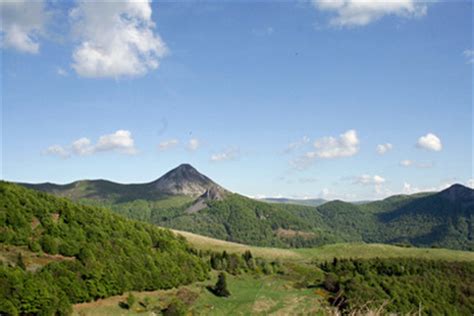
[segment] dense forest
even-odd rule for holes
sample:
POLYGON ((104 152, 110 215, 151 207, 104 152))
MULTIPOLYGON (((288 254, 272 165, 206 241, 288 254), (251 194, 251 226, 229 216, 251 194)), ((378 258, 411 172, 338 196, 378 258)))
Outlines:
POLYGON ((458 184, 438 193, 423 193, 412 195, 397 195, 379 201, 360 203, 350 203, 337 200, 324 203, 318 200, 321 205, 296 205, 287 200, 282 203, 269 203, 252 199, 227 191, 189 165, 180 165, 155 181, 142 184, 120 184, 102 180, 92 180, 78 181, 67 185, 41 184, 23 184, 24 186, 70 198, 83 204, 106 207, 121 215, 134 219, 158 225, 192 232, 220 239, 260 246, 295 247, 311 247, 338 242, 357 242, 403 244, 424 247, 438 247, 465 250, 474 250, 474 190, 458 184), (195 192, 206 192, 206 188, 213 188, 220 193, 217 199, 205 198, 205 194, 200 196, 195 192), (191 194, 183 194, 185 188, 192 188, 191 194), (193 212, 198 201, 203 205, 193 212))
POLYGON ((82 203, 105 206, 126 217, 149 222, 158 225, 192 232, 220 239, 260 246, 293 247, 312 247, 337 242, 358 242, 403 244, 424 247, 437 247, 466 250, 474 250, 474 190, 461 186, 457 186, 436 194, 422 194, 411 196, 394 196, 384 200, 357 205, 341 201, 332 201, 316 207, 287 204, 275 204, 257 201, 235 194, 228 194, 225 199, 218 201, 207 201, 207 207, 195 213, 185 211, 194 203, 191 198, 184 196, 172 196, 156 201, 138 200, 122 203, 108 203, 95 200, 81 199, 82 203))
POLYGON ((319 286, 331 293, 329 301, 343 311, 354 311, 367 309, 404 314, 420 313, 424 315, 472 315, 474 311, 474 264, 470 262, 449 262, 407 258, 403 259, 379 259, 335 260, 320 264, 320 268, 327 273, 319 286))
POLYGON ((101 208, 75 205, 70 201, 1 181, 0 186, 0 244, 20 249, 25 253, 29 252, 52 255, 63 260, 55 260, 32 272, 19 254, 16 262, 0 263, 0 314, 16 315, 17 314, 61 315, 70 313, 72 303, 84 302, 119 294, 132 290, 145 290, 164 289, 205 279, 208 274, 209 264, 201 259, 185 241, 168 231, 149 224, 130 221, 101 208))

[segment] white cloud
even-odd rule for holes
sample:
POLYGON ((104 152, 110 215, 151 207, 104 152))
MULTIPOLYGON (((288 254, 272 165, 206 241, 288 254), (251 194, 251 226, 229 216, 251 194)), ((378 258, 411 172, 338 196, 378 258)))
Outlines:
POLYGON ((467 63, 470 64, 474 64, 474 50, 470 49, 468 49, 464 51, 463 54, 467 60, 467 63))
POLYGON ((137 151, 134 145, 134 141, 132 137, 131 132, 126 130, 119 130, 115 132, 116 133, 101 136, 95 146, 95 151, 110 151, 114 150, 126 154, 136 154, 137 151))
POLYGON ((370 176, 372 175, 369 175, 365 174, 355 178, 354 182, 355 184, 370 185, 379 185, 385 183, 386 181, 384 178, 378 175, 370 176))
POLYGON ((317 140, 313 143, 314 150, 307 152, 302 156, 290 161, 291 165, 298 169, 304 169, 308 167, 317 159, 330 159, 353 156, 358 153, 360 141, 359 141, 356 130, 349 130, 337 137, 324 137, 317 140))
POLYGON ((413 167, 422 169, 431 168, 434 166, 432 162, 417 162, 413 160, 406 159, 400 161, 399 165, 403 167, 413 167))
POLYGON ((196 151, 201 145, 200 141, 196 138, 193 138, 188 141, 188 145, 187 146, 188 150, 192 151, 196 151))
POLYGON ((72 155, 84 156, 106 151, 113 151, 125 154, 132 155, 137 153, 132 136, 131 132, 126 130, 118 130, 114 133, 100 136, 96 144, 92 144, 91 140, 85 137, 80 138, 76 140, 69 146, 65 147, 58 145, 54 145, 47 148, 43 153, 57 155, 64 158, 68 158, 72 155))
POLYGON ((83 138, 78 139, 72 143, 72 149, 73 153, 74 153, 81 156, 92 154, 94 152, 94 148, 91 144, 91 141, 87 138, 83 137, 83 138))
POLYGON ((469 187, 474 189, 474 179, 469 179, 468 181, 467 179, 466 185, 469 187))
POLYGON ((50 155, 55 155, 65 159, 70 157, 70 154, 68 150, 59 145, 51 145, 53 146, 49 146, 47 149, 43 151, 43 154, 50 155))
POLYGON ((109 77, 116 78, 124 76, 137 76, 144 75, 149 71, 158 68, 160 59, 166 55, 167 47, 159 35, 154 32, 155 25, 151 19, 152 9, 149 1, 92 1, 80 0, 77 6, 71 11, 70 15, 74 31, 80 42, 73 52, 73 68, 80 76, 92 78, 100 78, 109 77))
POLYGON ((385 16, 414 17, 425 16, 428 7, 424 4, 415 0, 312 0, 313 5, 319 10, 336 14, 330 20, 330 25, 337 27, 344 27, 363 26, 380 19, 385 16))
POLYGON ((349 130, 337 137, 324 137, 314 142, 315 151, 306 153, 308 158, 313 158, 330 159, 342 157, 347 157, 355 155, 359 150, 359 144, 360 142, 358 138, 356 130, 349 130))
POLYGON ((417 146, 419 148, 431 151, 441 151, 442 149, 442 144, 440 138, 436 136, 436 135, 432 133, 429 133, 424 136, 422 136, 418 139, 417 146))
POLYGON ((289 153, 300 148, 306 144, 307 144, 310 142, 310 138, 307 136, 303 136, 301 139, 294 142, 290 143, 284 151, 284 153, 289 153))
POLYGON ((234 160, 239 157, 240 151, 238 148, 229 148, 222 152, 211 155, 211 156, 210 160, 214 162, 218 162, 225 161, 234 160))
POLYGON ((384 143, 386 144, 381 144, 377 145, 376 150, 378 154, 383 155, 389 151, 392 150, 393 146, 391 143, 384 143))
POLYGON ((0 3, 0 9, 1 21, 0 25, 1 43, 2 47, 7 47, 15 49, 21 52, 34 54, 39 52, 40 45, 38 39, 44 32, 44 28, 49 18, 49 14, 45 9, 45 5, 43 1, 34 1, 22 0, 8 1, 2 0, 0 3))
POLYGON ((414 194, 422 192, 436 192, 444 190, 456 183, 452 178, 451 180, 447 180, 443 181, 438 185, 437 186, 423 187, 414 186, 406 182, 404 182, 402 189, 402 193, 405 194, 414 194))
POLYGON ((337 193, 327 188, 323 188, 317 196, 319 198, 321 198, 327 200, 333 200, 337 199, 344 200, 353 200, 357 198, 357 195, 350 193, 351 194, 341 193, 337 193))
POLYGON ((59 76, 64 76, 62 77, 68 76, 68 72, 64 69, 61 67, 57 67, 56 72, 59 76))
POLYGON ((420 192, 420 189, 416 187, 414 187, 410 184, 406 182, 405 181, 403 185, 402 192, 405 194, 412 194, 420 192))
POLYGON ((413 165, 414 163, 414 161, 406 159, 401 161, 400 162, 400 166, 407 167, 409 167, 413 165))
POLYGON ((160 142, 158 146, 159 148, 159 150, 164 151, 172 148, 179 144, 179 140, 177 139, 170 139, 168 140, 167 140, 160 142))
POLYGON ((359 176, 354 178, 354 179, 353 183, 356 184, 366 186, 373 186, 374 191, 377 195, 381 196, 382 195, 387 195, 390 191, 383 185, 386 183, 386 179, 381 176, 377 175, 371 175, 366 174, 359 176))

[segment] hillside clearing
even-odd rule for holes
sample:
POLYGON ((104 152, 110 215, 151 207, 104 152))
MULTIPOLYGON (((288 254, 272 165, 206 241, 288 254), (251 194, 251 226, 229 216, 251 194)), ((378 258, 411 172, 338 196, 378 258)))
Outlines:
POLYGON ((402 247, 398 246, 383 244, 347 243, 332 244, 314 248, 285 249, 250 246, 216 239, 183 231, 173 230, 176 233, 186 238, 192 245, 198 249, 242 253, 249 249, 256 256, 271 260, 298 261, 324 261, 331 260, 335 257, 340 258, 389 258, 408 257, 452 261, 474 261, 474 252, 445 249, 431 248, 402 247))

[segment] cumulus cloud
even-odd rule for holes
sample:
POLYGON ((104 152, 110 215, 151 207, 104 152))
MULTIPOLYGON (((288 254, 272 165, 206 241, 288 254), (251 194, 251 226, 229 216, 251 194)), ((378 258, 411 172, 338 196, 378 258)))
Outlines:
POLYGON ((466 59, 468 64, 474 64, 474 50, 470 49, 468 49, 464 51, 463 54, 466 59))
POLYGON ((113 151, 124 154, 132 155, 137 153, 134 143, 134 140, 130 131, 124 130, 118 130, 114 133, 100 136, 96 144, 92 144, 91 140, 85 137, 80 138, 74 141, 71 145, 67 146, 54 145, 47 148, 43 153, 59 156, 63 158, 67 158, 73 155, 84 156, 107 151, 113 151))
POLYGON ((163 141, 158 145, 159 149, 159 150, 164 151, 172 148, 178 145, 179 144, 179 140, 177 139, 170 139, 168 140, 163 141))
POLYGON ((72 143, 71 148, 73 153, 77 155, 83 156, 85 155, 92 154, 94 151, 94 146, 91 145, 91 141, 87 138, 83 137, 83 138, 78 139, 72 143))
POLYGON ((70 157, 70 152, 66 149, 59 145, 51 145, 53 146, 49 146, 45 151, 44 149, 43 154, 49 155, 53 155, 58 156, 64 159, 70 157))
POLYGON ((290 161, 290 164, 297 169, 304 169, 308 167, 317 159, 331 159, 354 156, 358 153, 360 141, 359 141, 357 133, 355 130, 349 130, 337 137, 330 136, 317 139, 313 144, 313 150, 307 152, 302 156, 290 161))
POLYGON ((326 159, 330 159, 342 157, 347 157, 352 156, 358 153, 359 149, 359 144, 360 142, 358 138, 356 130, 349 130, 342 134, 337 137, 324 137, 314 142, 315 151, 307 153, 308 156, 317 158, 326 159))
POLYGON ((0 31, 1 46, 15 49, 21 52, 34 54, 39 52, 40 45, 39 41, 39 37, 44 34, 44 29, 50 15, 46 10, 44 1, 32 1, 24 0, 6 1, 2 0, 0 3, 0 14, 1 16, 0 31))
POLYGON ((386 144, 381 144, 377 145, 376 150, 379 155, 383 155, 389 151, 392 150, 393 146, 391 143, 384 143, 386 144))
POLYGON ((211 155, 210 160, 214 162, 218 162, 225 161, 233 160, 237 159, 240 154, 240 150, 237 148, 229 148, 225 150, 225 151, 211 155))
POLYGON ((312 3, 316 9, 334 14, 330 20, 330 25, 337 27, 345 27, 364 26, 370 23, 378 20, 385 16, 414 17, 425 16, 428 7, 424 4, 415 0, 328 0, 312 0, 312 3))
POLYGON ((419 138, 416 146, 421 149, 423 149, 431 151, 441 151, 442 149, 442 143, 439 137, 432 133, 429 133, 419 138))
POLYGON ((126 154, 136 154, 136 149, 134 145, 134 139, 133 139, 130 131, 124 130, 119 130, 115 132, 116 133, 101 136, 95 146, 95 151, 110 151, 114 150, 126 154))
POLYGON ((187 148, 188 150, 192 151, 196 151, 201 146, 201 142, 196 138, 192 138, 188 141, 187 148))
POLYGON ((80 42, 73 52, 73 62, 72 67, 80 76, 92 78, 100 78, 109 77, 116 78, 124 76, 137 76, 144 75, 149 71, 158 68, 161 58, 167 54, 167 47, 159 35, 154 31, 155 25, 152 20, 152 9, 149 1, 135 1, 131 0, 121 1, 93 1, 79 0, 78 5, 71 11, 70 16, 75 34, 80 42))

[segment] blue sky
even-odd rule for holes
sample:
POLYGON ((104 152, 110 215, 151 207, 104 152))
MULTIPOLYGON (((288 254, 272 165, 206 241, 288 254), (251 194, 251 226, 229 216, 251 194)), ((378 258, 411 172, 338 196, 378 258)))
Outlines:
POLYGON ((217 2, 149 3, 105 2, 101 4, 79 1, 67 3, 41 2, 22 11, 23 1, 2 5, 2 178, 11 181, 68 183, 75 180, 103 178, 124 183, 152 181, 180 163, 188 162, 230 190, 252 196, 275 196, 339 198, 353 200, 381 198, 391 194, 440 189, 454 182, 472 185, 472 68, 474 57, 472 49, 472 2, 419 3, 406 0, 387 2, 367 1, 362 7, 354 0, 337 2, 217 2))

